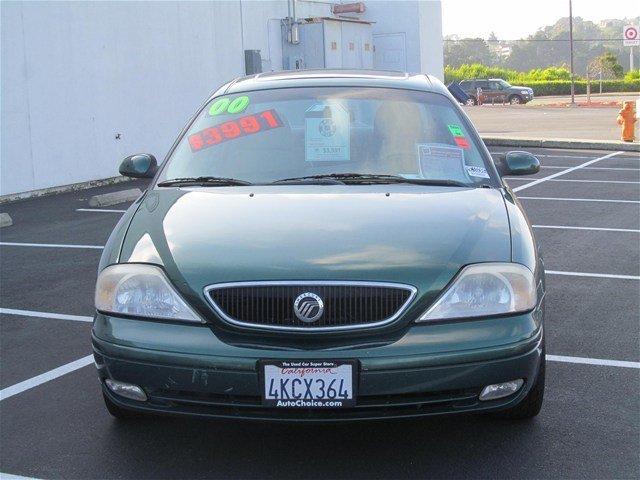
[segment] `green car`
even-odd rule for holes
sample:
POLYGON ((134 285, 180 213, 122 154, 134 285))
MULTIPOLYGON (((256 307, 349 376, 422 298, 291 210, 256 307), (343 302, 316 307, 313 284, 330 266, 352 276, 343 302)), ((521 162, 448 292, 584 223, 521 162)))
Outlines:
POLYGON ((151 154, 132 155, 123 161, 119 171, 128 177, 153 178, 150 187, 125 213, 108 240, 98 271, 92 344, 106 406, 112 415, 122 419, 146 413, 300 421, 362 420, 487 411, 508 418, 531 418, 539 413, 543 400, 545 365, 543 325, 545 283, 542 259, 524 210, 500 175, 529 175, 539 170, 539 161, 527 152, 511 152, 494 163, 475 128, 441 82, 427 75, 368 71, 325 70, 262 74, 237 79, 218 88, 188 123, 159 167, 151 154))

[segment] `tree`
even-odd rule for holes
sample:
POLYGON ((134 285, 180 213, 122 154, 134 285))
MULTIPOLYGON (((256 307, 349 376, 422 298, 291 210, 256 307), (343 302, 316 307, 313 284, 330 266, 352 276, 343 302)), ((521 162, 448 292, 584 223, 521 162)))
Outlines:
MULTIPOLYGON (((568 63, 570 55, 569 32, 569 18, 565 17, 558 20, 555 24, 541 28, 534 35, 530 35, 527 39, 519 41, 512 47, 512 54, 505 60, 505 67, 516 70, 525 71, 539 68, 543 69, 552 66, 558 66, 568 63)), ((599 24, 585 20, 580 17, 574 17, 573 21, 574 33, 574 62, 575 72, 584 73, 592 59, 603 55, 608 52, 617 58, 617 63, 628 69, 628 50, 623 49, 620 39, 623 24, 637 24, 640 19, 608 20, 599 24)))
POLYGON ((594 59, 588 66, 589 75, 593 78, 601 73, 606 77, 618 78, 622 78, 624 74, 623 72, 623 68, 618 62, 616 56, 609 52, 608 52, 594 59))
POLYGON ((457 68, 464 64, 474 64, 479 63, 485 65, 495 65, 497 62, 497 56, 492 48, 490 48, 486 41, 480 38, 466 38, 455 41, 455 40, 445 38, 444 47, 444 64, 457 68))

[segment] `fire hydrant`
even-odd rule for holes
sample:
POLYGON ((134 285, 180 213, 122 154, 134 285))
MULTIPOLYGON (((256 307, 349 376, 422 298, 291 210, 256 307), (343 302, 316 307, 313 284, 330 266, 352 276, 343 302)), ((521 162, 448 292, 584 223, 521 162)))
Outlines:
POLYGON ((623 101, 623 109, 620 110, 617 119, 617 123, 622 126, 622 135, 621 139, 626 142, 633 142, 635 138, 634 131, 634 125, 637 121, 636 114, 634 110, 633 103, 635 102, 629 101, 623 101))

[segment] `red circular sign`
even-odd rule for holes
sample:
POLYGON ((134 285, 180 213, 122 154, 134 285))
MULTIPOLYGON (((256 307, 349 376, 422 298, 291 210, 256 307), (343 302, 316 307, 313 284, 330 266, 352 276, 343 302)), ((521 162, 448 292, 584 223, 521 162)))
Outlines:
POLYGON ((624 30, 624 35, 625 39, 630 40, 635 40, 638 36, 638 31, 636 27, 629 27, 624 30))

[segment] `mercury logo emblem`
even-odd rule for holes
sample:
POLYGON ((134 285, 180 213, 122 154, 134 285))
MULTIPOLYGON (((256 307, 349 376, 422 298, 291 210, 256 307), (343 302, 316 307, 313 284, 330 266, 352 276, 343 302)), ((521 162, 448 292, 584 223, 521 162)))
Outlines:
POLYGON ((300 295, 295 299, 294 306, 294 312, 297 318, 303 322, 308 323, 312 323, 318 320, 322 315, 324 311, 324 303, 320 297, 313 293, 307 292, 300 295))

